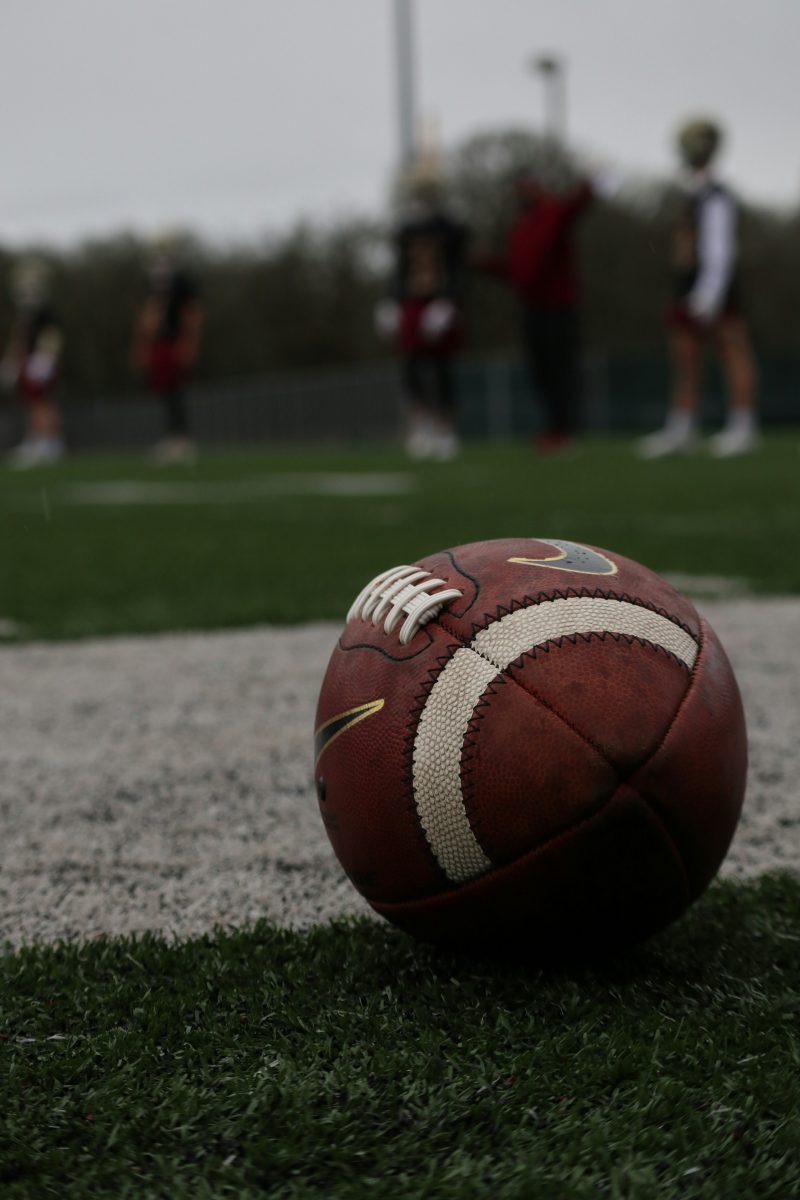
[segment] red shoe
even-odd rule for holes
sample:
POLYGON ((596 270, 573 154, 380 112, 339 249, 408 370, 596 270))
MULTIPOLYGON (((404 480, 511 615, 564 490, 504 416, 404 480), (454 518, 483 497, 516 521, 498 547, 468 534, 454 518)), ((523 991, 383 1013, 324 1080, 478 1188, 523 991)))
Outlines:
POLYGON ((534 447, 537 452, 546 454, 561 451, 571 446, 572 440, 568 434, 558 431, 552 430, 546 431, 536 437, 534 441, 534 447))

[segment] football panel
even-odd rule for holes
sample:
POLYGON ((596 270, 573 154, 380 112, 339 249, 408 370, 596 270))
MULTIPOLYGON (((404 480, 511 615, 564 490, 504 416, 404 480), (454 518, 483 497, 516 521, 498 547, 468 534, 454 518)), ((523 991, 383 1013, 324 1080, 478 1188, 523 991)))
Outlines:
POLYGON ((686 866, 693 897, 699 895, 720 867, 735 832, 744 798, 747 766, 747 741, 744 715, 739 690, 730 664, 715 633, 704 620, 701 650, 688 693, 661 745, 640 771, 633 776, 630 782, 657 813, 670 832, 686 866))
POLYGON ((460 767, 463 804, 475 837, 493 865, 507 864, 589 816, 615 792, 619 779, 613 767, 566 724, 511 680, 498 675, 480 699, 464 741, 460 767))
POLYGON ((629 774, 651 754, 662 738, 689 686, 690 674, 686 664, 657 646, 610 635, 594 635, 551 642, 509 667, 507 675, 549 707, 607 757, 622 774, 629 774))
POLYGON ((683 864, 658 818, 636 793, 623 785, 602 809, 586 821, 526 855, 452 891, 414 902, 391 904, 372 902, 376 911, 417 938, 471 950, 508 950, 527 958, 582 955, 628 945, 658 931, 679 916, 689 903, 690 895, 683 864))

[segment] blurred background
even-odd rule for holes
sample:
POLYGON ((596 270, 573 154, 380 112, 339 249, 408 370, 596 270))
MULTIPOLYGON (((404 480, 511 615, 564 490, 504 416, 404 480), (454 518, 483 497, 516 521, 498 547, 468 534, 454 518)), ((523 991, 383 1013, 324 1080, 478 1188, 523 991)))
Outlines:
MULTIPOLYGON (((189 397, 192 429, 201 445, 397 438, 403 416, 391 346, 376 336, 372 312, 388 286, 399 180, 424 127, 437 151, 449 204, 480 246, 496 246, 513 215, 512 181, 520 169, 540 169, 564 186, 599 163, 613 164, 623 182, 582 223, 577 237, 583 296, 581 425, 588 430, 645 430, 661 421, 670 381, 662 319, 670 288, 670 238, 676 194, 675 128, 688 113, 711 112, 727 131, 720 171, 740 199, 739 254, 747 319, 759 362, 763 423, 795 419, 800 371, 800 166, 793 120, 800 7, 788 0, 757 7, 742 0, 600 1, 436 0, 239 1, 210 3, 103 0, 4 0, 0 21, 5 52, 0 87, 3 166, 0 182, 0 336, 12 323, 11 273, 15 262, 32 253, 46 261, 63 332, 59 396, 70 449, 144 448, 157 438, 161 419, 131 362, 131 333, 146 292, 148 254, 166 230, 200 286, 204 330, 189 397)), ((527 392, 511 296, 481 274, 467 271, 463 291, 465 342, 456 367, 460 430, 467 437, 502 438, 535 430, 540 417, 527 392)), ((13 402, 0 407, 0 445, 12 445, 22 417, 13 402)), ((705 385, 709 420, 722 411, 722 387, 712 364, 705 385)))

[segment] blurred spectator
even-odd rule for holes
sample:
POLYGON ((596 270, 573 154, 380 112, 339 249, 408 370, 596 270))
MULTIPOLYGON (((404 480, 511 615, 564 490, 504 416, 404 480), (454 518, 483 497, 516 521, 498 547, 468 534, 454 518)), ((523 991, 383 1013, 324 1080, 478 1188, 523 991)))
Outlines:
POLYGON ((675 385, 664 427, 640 442, 640 454, 651 459, 692 450, 696 446, 700 372, 704 349, 710 343, 718 355, 726 377, 728 393, 728 413, 725 428, 711 439, 710 450, 717 458, 750 452, 757 443, 757 422, 755 410, 755 369, 749 339, 739 307, 737 271, 736 203, 730 191, 714 177, 711 166, 723 136, 716 123, 701 118, 685 124, 678 134, 678 150, 687 174, 688 193, 675 229, 673 271, 675 299, 669 314, 670 349, 675 373, 675 385))
POLYGON ((567 446, 575 430, 579 383, 580 334, 579 317, 581 294, 573 243, 575 225, 597 193, 613 191, 611 181, 583 182, 564 194, 551 191, 537 178, 528 173, 519 176, 516 186, 518 213, 509 234, 505 251, 501 256, 476 256, 474 265, 506 280, 518 296, 520 334, 534 390, 543 401, 547 424, 535 443, 543 453, 567 446))
POLYGON ((49 299, 50 273, 46 264, 38 258, 28 258, 19 262, 13 272, 12 287, 15 317, 0 369, 4 384, 15 391, 25 410, 25 430, 23 441, 10 453, 10 464, 20 469, 55 462, 63 456, 64 450, 55 393, 63 338, 60 324, 49 299))
POLYGON ((394 339, 402 363, 402 381, 408 414, 407 451, 412 458, 453 459, 459 448, 456 427, 456 401, 452 362, 462 342, 462 320, 458 305, 458 289, 466 252, 468 230, 447 211, 439 163, 431 150, 422 153, 406 179, 405 218, 395 233, 395 277, 392 297, 379 303, 376 309, 376 325, 381 335, 394 339))
POLYGON ((162 404, 165 421, 165 435, 154 449, 154 456, 162 463, 192 462, 196 456, 196 447, 190 436, 185 390, 198 353, 202 323, 202 311, 195 282, 179 261, 177 239, 164 235, 154 243, 153 254, 149 267, 149 291, 136 324, 133 353, 134 363, 162 404))

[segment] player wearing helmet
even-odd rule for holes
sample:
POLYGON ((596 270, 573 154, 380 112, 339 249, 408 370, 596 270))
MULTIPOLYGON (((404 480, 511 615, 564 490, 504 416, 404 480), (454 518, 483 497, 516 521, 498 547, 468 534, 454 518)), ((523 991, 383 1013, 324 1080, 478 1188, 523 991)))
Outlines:
POLYGON ((732 193, 713 175, 712 164, 723 139, 719 126, 706 118, 688 122, 678 131, 678 150, 687 174, 687 192, 675 227, 673 265, 674 298, 669 315, 669 338, 675 378, 673 394, 664 427, 639 443, 642 456, 651 459, 689 451, 696 448, 700 369, 705 348, 710 344, 718 355, 726 377, 728 396, 728 413, 725 428, 711 439, 710 452, 720 458, 749 452, 756 446, 755 371, 750 343, 739 306, 739 286, 737 276, 737 205, 732 193))
POLYGON ((394 340, 400 357, 402 385, 408 413, 407 451, 414 458, 452 459, 458 451, 453 361, 462 341, 462 324, 458 304, 458 293, 468 238, 467 228, 450 214, 445 203, 443 183, 436 156, 431 150, 423 153, 407 175, 405 215, 394 236, 395 266, 393 296, 376 306, 376 323, 379 333, 394 340))

